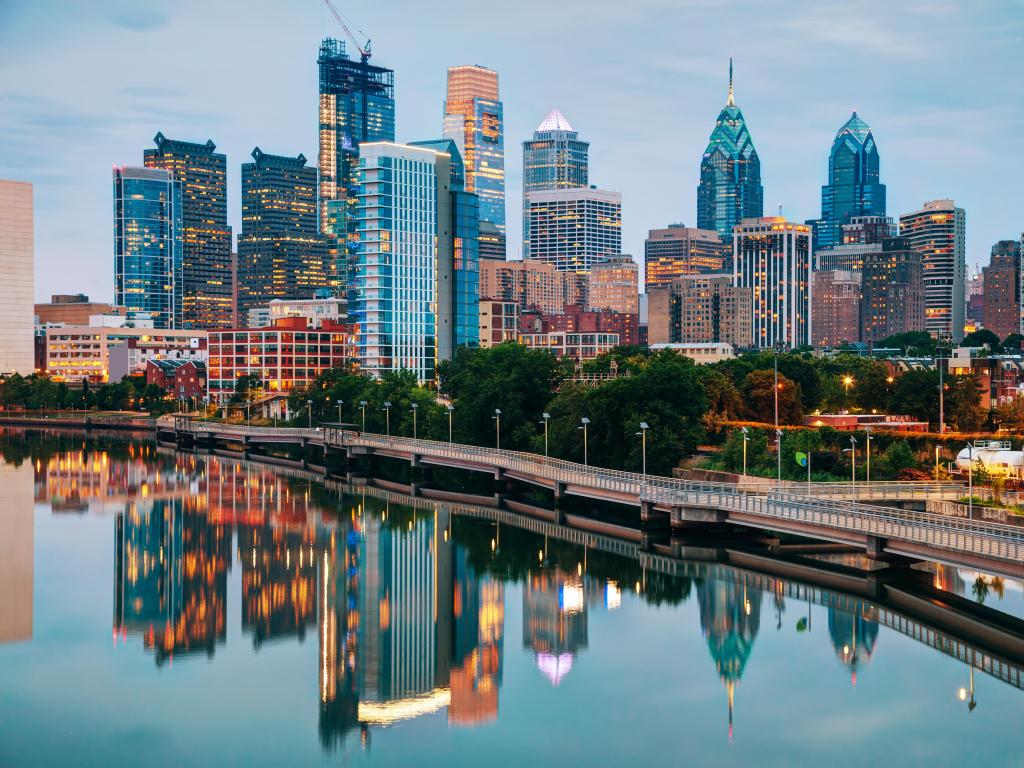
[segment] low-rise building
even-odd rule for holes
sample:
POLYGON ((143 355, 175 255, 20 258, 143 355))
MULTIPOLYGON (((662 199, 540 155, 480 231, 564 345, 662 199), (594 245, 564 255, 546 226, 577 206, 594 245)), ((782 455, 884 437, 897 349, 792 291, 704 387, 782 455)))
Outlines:
POLYGON ((904 415, 838 413, 840 414, 819 414, 804 416, 804 426, 817 427, 829 427, 841 431, 858 431, 867 428, 883 431, 910 432, 914 433, 927 432, 929 427, 927 422, 917 420, 912 416, 904 415))
POLYGON ((513 301, 504 301, 486 298, 479 301, 479 332, 480 346, 485 349, 506 342, 515 342, 518 338, 520 317, 519 304, 513 301))
POLYGON ((655 351, 665 349, 671 350, 691 359, 697 364, 711 364, 735 358, 735 349, 731 344, 722 342, 707 342, 703 343, 658 343, 651 345, 651 349, 655 351))
POLYGON ((575 333, 560 331, 553 332, 527 333, 521 334, 521 343, 530 348, 547 350, 559 357, 566 357, 578 360, 592 359, 618 346, 620 342, 618 334, 612 333, 575 333))
POLYGON ((205 362, 197 360, 148 360, 146 364, 146 383, 158 386, 179 400, 205 397, 206 391, 207 368, 205 362))
POLYGON ((639 315, 604 311, 585 310, 581 305, 570 305, 565 308, 564 312, 547 314, 536 312, 521 312, 520 331, 524 333, 548 333, 555 332, 616 334, 623 345, 635 345, 639 343, 639 315))
POLYGON ((265 307, 252 307, 248 313, 248 327, 253 328, 269 327, 279 320, 286 318, 298 317, 307 319, 307 326, 313 328, 318 327, 325 321, 336 323, 344 323, 347 319, 347 299, 331 295, 328 290, 324 294, 308 299, 274 299, 265 307))
POLYGON ((117 315, 124 316, 126 312, 125 308, 102 302, 92 302, 86 294, 75 294, 65 295, 52 295, 50 303, 37 303, 33 306, 37 325, 58 324, 81 326, 90 324, 90 317, 97 315, 117 315))

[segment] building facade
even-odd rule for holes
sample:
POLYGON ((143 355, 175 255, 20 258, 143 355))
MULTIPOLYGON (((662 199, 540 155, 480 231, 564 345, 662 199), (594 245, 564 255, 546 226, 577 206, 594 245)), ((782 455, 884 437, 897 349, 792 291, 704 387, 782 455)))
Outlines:
POLYGON ((526 201, 529 224, 529 259, 552 264, 560 271, 588 273, 595 262, 621 253, 621 195, 617 192, 586 188, 528 192, 526 201))
POLYGON ((715 230, 706 230, 688 227, 682 224, 671 224, 667 228, 650 230, 645 243, 645 290, 669 285, 675 278, 691 274, 721 273, 730 271, 731 243, 723 241, 715 230))
POLYGON ((212 140, 202 144, 168 139, 160 132, 154 138, 157 147, 143 151, 145 168, 157 168, 169 171, 182 188, 182 328, 202 328, 231 327, 233 310, 232 301, 231 268, 232 231, 227 222, 227 164, 225 154, 215 152, 216 147, 212 140))
POLYGON ((620 344, 619 335, 614 333, 579 333, 559 331, 523 333, 520 338, 521 343, 528 348, 548 351, 560 358, 569 358, 579 361, 592 359, 613 349, 620 344))
POLYGON ((114 167, 113 172, 115 291, 114 303, 130 311, 150 313, 158 328, 179 328, 182 320, 182 269, 183 247, 182 186, 168 170, 131 167, 114 167))
POLYGON ((822 206, 821 219, 814 223, 815 249, 828 249, 845 242, 842 228, 853 216, 886 216, 886 189, 879 179, 879 155, 871 129, 854 111, 851 116, 838 131, 829 153, 828 183, 822 187, 822 206))
POLYGON ((503 238, 505 234, 505 185, 504 162, 503 107, 499 97, 498 72, 474 65, 448 67, 446 100, 444 107, 444 137, 455 142, 465 168, 464 191, 476 194, 479 200, 479 221, 492 223, 503 238))
POLYGON ((923 256, 925 299, 925 315, 926 329, 933 337, 951 339, 954 343, 962 340, 964 334, 965 314, 966 240, 966 211, 956 206, 953 200, 946 199, 926 202, 921 209, 900 216, 900 235, 908 240, 910 246, 923 256))
POLYGON ((992 245, 990 263, 983 270, 983 327, 993 332, 1002 339, 1012 333, 1018 333, 1020 328, 1021 308, 1021 242, 1016 240, 1002 240, 992 245))
POLYGON ((884 240, 881 249, 867 254, 864 261, 862 274, 861 327, 861 341, 873 346, 889 336, 910 331, 923 331, 925 327, 925 305, 923 260, 920 253, 912 249, 905 238, 889 238, 884 240))
POLYGON ((546 314, 533 311, 520 313, 520 332, 525 333, 552 333, 557 332, 614 334, 618 339, 618 343, 625 345, 635 345, 639 343, 639 315, 602 310, 585 310, 581 305, 566 306, 565 312, 546 314))
POLYGON ((814 269, 823 271, 834 270, 861 271, 867 254, 880 253, 885 239, 896 237, 896 227, 891 217, 879 216, 854 216, 840 227, 842 235, 841 242, 826 248, 815 247, 814 262, 814 269))
POLYGON ((566 306, 580 303, 583 299, 583 279, 574 273, 560 272, 551 264, 531 260, 503 262, 493 261, 480 261, 480 296, 516 302, 522 310, 535 309, 545 313, 561 313, 566 306))
POLYGON ((861 279, 863 273, 846 270, 828 270, 812 272, 812 344, 817 347, 832 347, 860 341, 861 279))
POLYGON ((648 344, 726 344, 740 348, 752 347, 752 289, 734 286, 731 273, 685 275, 677 278, 667 285, 656 287, 648 291, 648 344))
POLYGON ((742 219, 763 216, 763 194, 759 159, 741 111, 735 103, 733 90, 732 63, 730 59, 729 88, 726 106, 720 112, 701 161, 700 170, 700 181, 697 192, 697 228, 707 230, 716 230, 722 239, 727 240, 732 237, 733 229, 742 219))
POLYGON ((0 180, 0 274, 4 275, 0 283, 0 374, 18 373, 24 376, 30 375, 35 370, 33 331, 34 325, 34 235, 33 186, 28 182, 0 180))
POLYGON ((55 379, 65 381, 117 382, 125 375, 144 371, 147 359, 204 359, 207 332, 199 330, 147 328, 100 325, 51 327, 46 330, 46 372, 55 379))
POLYGON ((589 186, 589 142, 580 140, 578 133, 558 109, 553 109, 538 126, 531 139, 523 142, 523 259, 530 258, 529 208, 527 198, 530 193, 549 190, 584 188, 589 186))
POLYGON ((505 342, 514 342, 518 340, 519 328, 520 308, 517 302, 483 298, 480 302, 479 321, 479 335, 481 348, 489 348, 505 342))
POLYGON ((639 266, 630 254, 612 257, 594 263, 588 276, 587 299, 588 308, 594 310, 606 310, 626 314, 639 314, 639 296, 638 292, 639 274, 639 266))
POLYGON ((734 229, 733 240, 734 285, 752 290, 752 342, 754 347, 769 348, 779 345, 790 348, 810 344, 812 336, 811 319, 811 231, 807 225, 787 221, 781 217, 762 217, 744 220, 734 229))
POLYGON ((238 240, 238 312, 243 317, 251 307, 264 305, 272 299, 303 299, 328 286, 329 273, 324 242, 318 232, 317 215, 317 169, 306 165, 306 158, 301 154, 294 158, 265 154, 257 146, 252 153, 253 162, 242 164, 242 230, 238 240))
POLYGON ((76 325, 88 325, 90 318, 95 315, 125 315, 126 309, 104 302, 96 302, 90 301, 88 296, 83 294, 72 294, 68 295, 52 295, 50 303, 37 303, 33 306, 37 325, 57 324, 76 325))

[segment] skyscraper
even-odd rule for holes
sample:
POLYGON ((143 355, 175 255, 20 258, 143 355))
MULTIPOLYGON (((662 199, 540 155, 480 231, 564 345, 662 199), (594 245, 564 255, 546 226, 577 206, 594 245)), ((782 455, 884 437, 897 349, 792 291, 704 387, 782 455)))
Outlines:
POLYGON ((529 258, 553 264, 561 271, 571 271, 582 274, 588 273, 593 263, 604 258, 621 254, 621 193, 590 188, 563 189, 528 192, 526 203, 526 220, 529 227, 529 258))
POLYGON ((861 280, 863 272, 848 270, 821 270, 812 272, 812 326, 813 330, 812 343, 817 347, 831 347, 860 341, 861 280))
POLYGON ((952 199, 927 201, 921 209, 900 216, 900 236, 907 238, 910 247, 923 255, 925 299, 925 328, 935 338, 948 338, 955 342, 962 340, 964 333, 965 310, 966 236, 966 214, 964 209, 956 206, 952 199))
POLYGON ((0 283, 0 374, 18 373, 26 377, 34 371, 33 337, 34 291, 34 245, 33 186, 26 182, 0 180, 0 274, 4 275, 0 283))
POLYGON ((879 182, 879 155, 870 127, 855 112, 839 130, 832 145, 829 157, 828 183, 822 187, 822 218, 814 223, 815 251, 831 248, 844 242, 842 226, 854 216, 884 216, 886 207, 886 187, 879 182))
POLYGON ((456 343, 475 344, 478 338, 476 295, 478 275, 474 246, 478 235, 476 197, 462 189, 462 166, 453 141, 438 141, 415 146, 386 143, 364 144, 360 149, 359 242, 353 253, 354 290, 349 317, 359 325, 356 354, 363 372, 376 377, 390 370, 409 369, 423 382, 434 379, 437 361, 449 358, 456 343), (464 327, 471 316, 473 328, 464 327))
POLYGON ((861 340, 873 346, 889 336, 910 331, 923 331, 925 326, 924 293, 924 274, 921 254, 911 248, 905 238, 885 238, 879 247, 865 253, 862 269, 861 340))
POLYGON ((306 158, 301 154, 294 158, 265 154, 257 146, 252 153, 254 162, 242 164, 242 230, 238 240, 238 317, 245 317, 249 309, 275 299, 311 298, 316 289, 326 287, 328 282, 325 245, 317 230, 317 169, 306 165, 306 158))
POLYGON ((155 328, 178 328, 181 322, 182 296, 182 186, 168 170, 131 167, 114 167, 113 172, 115 282, 114 303, 131 311, 152 314, 155 328))
POLYGON ((588 280, 588 310, 605 310, 628 314, 638 314, 638 284, 639 266, 629 254, 611 257, 593 264, 588 280))
POLYGON ((369 54, 361 55, 359 62, 348 57, 344 42, 326 37, 321 44, 318 57, 319 79, 319 112, 320 230, 329 240, 336 240, 332 245, 340 260, 332 266, 332 281, 340 292, 345 288, 350 276, 345 274, 348 245, 358 240, 355 221, 352 215, 357 203, 359 145, 364 142, 395 141, 394 94, 394 71, 369 63, 369 54), (329 215, 328 202, 340 199, 345 202, 329 215))
POLYGON ((983 309, 983 327, 992 331, 1002 339, 1010 334, 1019 332, 1021 297, 1020 293, 1021 251, 1021 243, 1016 240, 1002 240, 992 245, 990 264, 983 269, 984 298, 983 309))
POLYGON ((529 258, 530 235, 527 197, 532 192, 587 187, 589 183, 589 170, 588 161, 589 143, 579 139, 578 133, 558 109, 553 109, 540 124, 535 131, 532 139, 523 142, 523 258, 529 258))
POLYGON ((505 198, 503 106, 499 98, 498 73, 480 66, 465 65, 448 68, 447 91, 445 104, 444 137, 455 142, 465 167, 465 192, 477 194, 479 201, 479 215, 481 222, 491 222, 505 236, 505 198))
POLYGON ((723 239, 731 239, 734 227, 744 218, 763 216, 763 194, 759 159, 741 111, 734 102, 732 63, 730 59, 729 86, 726 106, 720 112, 701 162, 697 201, 697 228, 708 230, 716 230, 723 239))
POLYGON ((731 243, 722 242, 715 230, 705 230, 688 227, 682 224, 671 224, 667 228, 650 230, 645 245, 645 289, 668 286, 675 278, 690 274, 704 274, 728 271, 731 254, 731 243))
POLYGON ((161 132, 154 137, 156 148, 143 151, 145 168, 159 168, 169 171, 182 186, 182 328, 225 328, 231 326, 232 312, 231 257, 232 233, 227 221, 226 155, 215 152, 216 147, 212 140, 202 144, 167 139, 161 132))
POLYGON ((781 217, 763 217, 743 220, 736 228, 733 237, 734 284, 753 290, 753 346, 770 349, 778 344, 791 348, 811 344, 811 232, 807 225, 790 222, 781 217))

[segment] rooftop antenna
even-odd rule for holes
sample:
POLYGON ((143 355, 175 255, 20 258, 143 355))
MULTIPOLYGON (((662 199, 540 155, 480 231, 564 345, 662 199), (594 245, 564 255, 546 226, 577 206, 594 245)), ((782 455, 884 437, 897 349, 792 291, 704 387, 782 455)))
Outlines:
POLYGON ((778 216, 781 218, 783 215, 783 206, 781 202, 778 205, 778 216))
POLYGON ((727 106, 734 106, 735 104, 734 100, 733 77, 733 60, 730 56, 729 65, 729 80, 728 93, 727 106))

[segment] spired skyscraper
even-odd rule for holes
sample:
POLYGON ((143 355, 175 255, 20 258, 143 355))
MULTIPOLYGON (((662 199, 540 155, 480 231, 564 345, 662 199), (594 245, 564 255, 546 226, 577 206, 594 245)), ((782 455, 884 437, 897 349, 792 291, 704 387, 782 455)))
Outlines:
POLYGON ((734 226, 745 218, 757 218, 763 216, 763 193, 759 159, 741 111, 734 102, 732 63, 730 58, 728 99, 726 105, 720 113, 701 162, 701 169, 697 200, 697 228, 708 230, 716 230, 723 239, 731 239, 734 226))
POLYGON ((553 109, 536 129, 532 139, 523 142, 523 258, 530 258, 529 247, 530 240, 528 195, 532 192, 583 188, 589 185, 588 143, 579 139, 578 133, 558 109, 553 109))
POLYGON ((504 239, 505 233, 505 188, 503 122, 503 105, 499 98, 498 73, 483 67, 474 65, 448 67, 447 90, 443 133, 444 137, 455 142, 465 166, 465 191, 479 196, 479 221, 492 223, 504 239))
POLYGON ((842 226, 855 216, 884 216, 886 209, 886 187, 879 182, 879 155, 870 127, 854 112, 839 130, 832 144, 829 159, 828 183, 822 187, 822 211, 820 220, 813 222, 815 251, 830 249, 843 243, 842 226))
POLYGON ((319 231, 328 238, 328 250, 333 256, 330 279, 342 294, 349 281, 348 245, 358 240, 353 213, 357 204, 359 145, 366 142, 395 141, 394 94, 394 74, 392 70, 370 64, 368 51, 357 62, 348 56, 343 41, 326 37, 319 48, 319 231))

